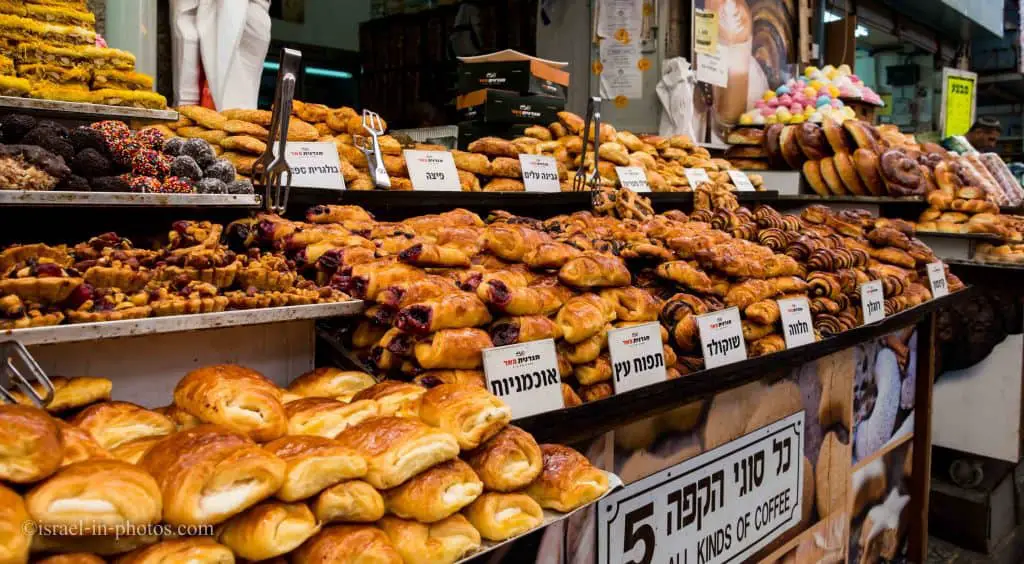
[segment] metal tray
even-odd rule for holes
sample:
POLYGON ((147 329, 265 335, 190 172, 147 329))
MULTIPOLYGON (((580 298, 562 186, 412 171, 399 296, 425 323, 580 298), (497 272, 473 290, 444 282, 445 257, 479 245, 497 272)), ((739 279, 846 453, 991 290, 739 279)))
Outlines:
POLYGON ((158 121, 175 121, 179 119, 178 112, 174 110, 153 110, 149 109, 51 100, 43 100, 31 98, 0 96, 0 109, 10 110, 54 117, 101 120, 108 119, 116 119, 127 120, 136 119, 158 121))
POLYGON ((101 192, 55 191, 0 190, 0 206, 21 206, 44 207, 61 206, 122 207, 230 207, 255 208, 260 206, 261 200, 259 196, 254 194, 245 195, 227 194, 176 194, 101 192))

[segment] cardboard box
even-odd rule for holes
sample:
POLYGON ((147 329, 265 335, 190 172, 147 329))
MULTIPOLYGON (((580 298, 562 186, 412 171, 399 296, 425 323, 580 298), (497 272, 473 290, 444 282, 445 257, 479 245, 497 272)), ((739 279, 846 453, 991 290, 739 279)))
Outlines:
POLYGON ((459 64, 458 72, 458 94, 466 94, 482 89, 499 89, 524 94, 533 94, 551 96, 566 101, 570 75, 564 71, 534 60, 470 63, 459 64))
POLYGON ((458 124, 458 136, 457 149, 466 151, 469 144, 477 139, 484 137, 497 137, 510 140, 524 135, 525 129, 533 124, 486 124, 474 121, 466 121, 458 124))
POLYGON ((557 113, 564 109, 565 101, 554 97, 538 95, 522 95, 506 91, 490 89, 484 89, 458 96, 457 107, 465 119, 487 123, 525 124, 523 123, 547 125, 557 120, 557 113))

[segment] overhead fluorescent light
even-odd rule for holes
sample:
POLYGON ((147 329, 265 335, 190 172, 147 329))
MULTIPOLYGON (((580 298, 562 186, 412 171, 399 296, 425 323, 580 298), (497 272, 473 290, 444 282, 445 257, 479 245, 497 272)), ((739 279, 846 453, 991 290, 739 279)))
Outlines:
POLYGON ((843 19, 835 13, 826 10, 824 14, 824 19, 825 23, 831 23, 843 19))
POLYGON ((858 25, 855 30, 855 37, 865 37, 869 35, 869 31, 866 27, 862 25, 858 25))
MULTIPOLYGON (((830 23, 834 22, 844 19, 833 12, 825 10, 824 15, 824 23, 830 23)), ((855 32, 855 37, 865 37, 869 35, 869 30, 863 25, 857 25, 855 32)))
MULTIPOLYGON (((309 75, 320 76, 343 79, 352 79, 353 75, 348 72, 322 68, 313 66, 309 66, 304 69, 309 75)), ((266 61, 263 65, 263 69, 274 71, 279 70, 280 66, 278 63, 266 61)))

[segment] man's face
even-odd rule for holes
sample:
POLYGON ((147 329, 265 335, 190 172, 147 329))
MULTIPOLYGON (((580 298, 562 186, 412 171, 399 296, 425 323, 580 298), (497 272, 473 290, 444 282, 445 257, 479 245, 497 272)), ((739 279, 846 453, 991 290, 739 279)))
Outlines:
POLYGON ((995 128, 979 128, 967 134, 968 140, 974 148, 980 151, 986 151, 994 149, 1000 136, 1000 130, 995 128))

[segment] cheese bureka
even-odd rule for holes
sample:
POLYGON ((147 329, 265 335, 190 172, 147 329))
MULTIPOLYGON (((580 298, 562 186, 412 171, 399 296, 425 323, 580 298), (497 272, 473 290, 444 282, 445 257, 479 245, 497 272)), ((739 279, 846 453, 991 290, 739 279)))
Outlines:
POLYGON ((486 492, 464 510, 464 514, 470 522, 480 533, 482 537, 492 541, 502 541, 525 533, 543 524, 543 510, 531 497, 520 493, 507 493, 486 492))
POLYGON ((46 412, 33 407, 17 405, 0 405, 0 427, 3 431, 0 435, 0 480, 24 484, 38 481, 54 473, 61 465, 64 455, 64 447, 57 422, 46 412))
POLYGON ((237 432, 246 434, 255 441, 269 441, 280 437, 287 432, 287 417, 281 401, 282 391, 257 371, 235 365, 213 365, 191 371, 179 382, 174 391, 174 400, 176 405, 205 422, 217 424, 237 432))
POLYGON ((442 520, 431 524, 425 524, 390 516, 385 517, 377 524, 385 533, 406 564, 449 564, 458 561, 481 546, 481 535, 463 515, 456 514, 442 520))
POLYGON ((493 436, 512 420, 511 409, 505 403, 485 389, 478 386, 459 384, 442 384, 431 389, 423 395, 420 410, 420 419, 429 425, 437 427, 455 436, 461 448, 467 450, 475 448, 482 442, 493 436))
POLYGON ((410 418, 388 417, 377 417, 350 427, 341 433, 336 439, 343 445, 355 450, 366 458, 368 465, 366 481, 379 489, 388 489, 399 485, 428 468, 456 457, 459 452, 459 444, 454 436, 410 418))
POLYGON ((32 518, 36 523, 54 526, 77 526, 114 528, 129 525, 142 526, 160 521, 162 513, 162 496, 156 480, 144 470, 136 466, 118 460, 89 460, 69 465, 32 489, 25 497, 26 506, 32 518))
POLYGON ((402 556, 397 552, 386 534, 378 528, 367 525, 338 525, 326 527, 301 546, 291 557, 292 564, 318 564, 335 563, 358 564, 403 564, 402 556))
POLYGON ((609 486, 607 477, 602 471, 594 467, 585 456, 567 446, 552 444, 541 445, 543 460, 543 469, 540 476, 526 488, 525 492, 544 508, 567 512, 596 500, 608 490, 609 486))
POLYGON ((277 502, 262 503, 231 519, 222 525, 217 535, 218 541, 226 546, 239 557, 252 561, 260 561, 278 557, 288 553, 297 548, 320 529, 319 524, 309 507, 301 503, 288 504, 277 502))
POLYGON ((540 475, 542 468, 542 452, 532 435, 517 427, 509 425, 475 449, 466 454, 466 460, 476 473, 489 491, 508 492, 518 490, 527 486, 540 475))
POLYGON ((329 367, 321 367, 297 377, 287 388, 288 391, 303 397, 326 397, 349 402, 356 393, 371 386, 376 383, 375 379, 368 373, 356 371, 346 371, 329 367))
POLYGON ((264 449, 278 457, 287 464, 284 483, 275 495, 279 500, 290 502, 312 497, 324 489, 341 481, 364 476, 367 470, 367 463, 360 455, 330 439, 312 436, 291 436, 278 439, 264 445, 264 449))
POLYGON ((370 523, 379 520, 385 513, 385 503, 381 493, 368 483, 362 480, 348 480, 328 488, 322 492, 311 505, 317 519, 322 523, 335 522, 363 522, 370 523))
POLYGON ((448 517, 474 501, 483 491, 483 484, 469 465, 457 458, 435 466, 416 476, 400 486, 383 492, 386 506, 389 512, 401 517, 425 523, 432 523, 448 517))

